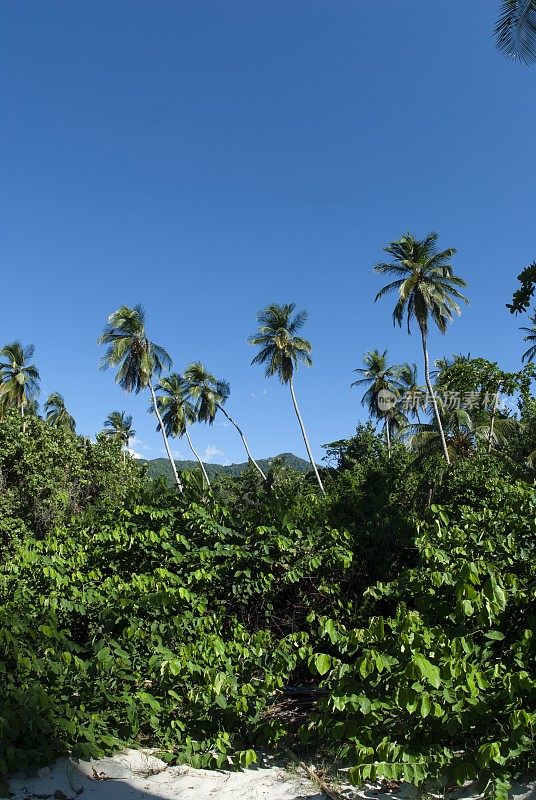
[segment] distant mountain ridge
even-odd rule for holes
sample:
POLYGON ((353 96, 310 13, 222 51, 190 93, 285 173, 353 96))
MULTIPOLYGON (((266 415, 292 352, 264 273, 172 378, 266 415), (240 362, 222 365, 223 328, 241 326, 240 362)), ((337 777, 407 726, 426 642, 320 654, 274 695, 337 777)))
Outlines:
MULTIPOLYGON (((287 466, 299 472, 304 473, 311 471, 310 462, 291 453, 283 453, 267 459, 257 459, 257 462, 263 471, 268 471, 275 459, 281 460, 287 466)), ((170 462, 165 458, 159 458, 149 460, 143 459, 139 461, 147 466, 147 472, 150 477, 164 476, 172 484, 173 478, 170 462)), ((234 477, 241 475, 248 466, 249 461, 227 465, 206 463, 205 465, 209 479, 223 473, 234 477)), ((194 460, 175 460, 178 471, 195 470, 200 468, 198 462, 194 460)))

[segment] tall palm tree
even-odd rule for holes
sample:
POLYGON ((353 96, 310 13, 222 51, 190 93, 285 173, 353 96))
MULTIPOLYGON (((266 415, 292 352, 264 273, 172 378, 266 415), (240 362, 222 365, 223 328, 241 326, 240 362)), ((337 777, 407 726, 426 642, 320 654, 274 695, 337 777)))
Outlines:
POLYGON ((308 317, 306 311, 300 311, 292 318, 295 307, 294 303, 281 305, 271 304, 256 314, 260 326, 259 331, 247 339, 250 343, 261 348, 251 363, 266 364, 265 373, 267 377, 277 375, 282 383, 289 385, 294 408, 300 427, 308 455, 321 492, 326 494, 313 457, 295 395, 293 379, 295 370, 300 362, 312 367, 311 351, 312 347, 309 341, 297 335, 298 331, 302 328, 308 317))
POLYGON ((266 475, 251 454, 247 441, 240 427, 223 406, 230 396, 230 384, 224 379, 219 380, 213 375, 207 371, 201 362, 193 362, 187 366, 184 372, 184 377, 189 382, 191 395, 196 401, 196 414, 198 419, 212 425, 218 409, 235 428, 239 434, 243 443, 248 458, 264 480, 267 480, 266 475))
POLYGON ((391 455, 391 422, 397 425, 397 419, 392 413, 400 394, 401 386, 399 380, 399 373, 400 367, 396 365, 388 365, 387 350, 380 353, 377 349, 364 354, 363 359, 364 367, 353 370, 361 377, 350 385, 367 387, 361 401, 362 405, 367 406, 370 416, 383 420, 389 459, 391 455))
POLYGON ((138 393, 144 389, 148 389, 151 395, 154 411, 157 416, 167 455, 170 462, 178 489, 182 492, 183 488, 177 470, 157 405, 153 382, 155 376, 159 376, 162 370, 171 366, 172 360, 166 350, 148 339, 145 328, 145 313, 140 304, 132 308, 122 306, 110 315, 102 335, 98 338, 98 343, 108 345, 107 351, 101 360, 101 368, 119 367, 115 380, 125 391, 138 393))
POLYGON ((495 29, 496 43, 498 48, 506 57, 518 60, 527 65, 536 62, 536 0, 502 0, 500 16, 495 29))
MULTIPOLYGON (((161 378, 155 390, 162 393, 157 396, 157 406, 167 435, 174 437, 186 436, 190 448, 200 465, 206 485, 210 488, 210 481, 202 460, 193 445, 188 430, 188 425, 196 421, 197 416, 193 404, 189 401, 190 386, 187 380, 182 376, 176 373, 172 373, 167 377, 161 378)), ((149 410, 153 412, 153 406, 149 410)))
POLYGON ((527 333, 523 340, 526 342, 531 342, 531 346, 529 348, 522 356, 522 361, 533 361, 536 355, 536 311, 530 318, 531 327, 522 327, 521 330, 527 333))
POLYGON ((53 392, 47 399, 44 405, 44 409, 46 416, 46 421, 53 427, 75 432, 76 423, 73 416, 67 410, 63 396, 57 392, 53 392))
POLYGON ((461 311, 456 299, 468 303, 467 298, 457 289, 467 285, 463 279, 455 275, 449 262, 456 251, 452 248, 441 251, 437 248, 438 235, 433 232, 422 240, 417 239, 408 233, 399 240, 391 242, 384 250, 392 257, 392 261, 378 263, 374 268, 377 273, 395 276, 397 278, 385 286, 377 293, 375 301, 391 291, 397 292, 398 299, 393 312, 393 321, 401 326, 405 315, 407 319, 408 333, 411 333, 411 322, 415 319, 420 329, 424 361, 424 369, 427 388, 431 399, 446 461, 450 465, 450 458, 443 430, 438 406, 430 376, 427 342, 430 318, 435 322, 441 333, 445 333, 448 323, 455 313, 460 315, 461 311))
MULTIPOLYGON (((4 409, 15 407, 23 418, 28 410, 32 408, 40 391, 39 384, 40 377, 36 366, 28 362, 33 358, 35 348, 33 344, 24 348, 19 341, 14 341, 0 349, 0 375, 0 400, 4 409)), ((23 430, 25 425, 23 420, 23 430)))
POLYGON ((103 433, 111 439, 120 443, 123 450, 123 461, 126 462, 126 450, 130 440, 135 436, 136 432, 132 427, 132 415, 126 415, 126 411, 114 411, 109 414, 104 423, 103 433))

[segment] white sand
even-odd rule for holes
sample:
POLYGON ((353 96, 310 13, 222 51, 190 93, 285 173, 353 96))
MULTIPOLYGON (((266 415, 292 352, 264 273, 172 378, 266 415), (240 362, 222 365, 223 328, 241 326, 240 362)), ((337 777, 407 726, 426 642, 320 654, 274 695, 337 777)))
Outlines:
POLYGON ((77 762, 62 758, 54 764, 47 775, 30 777, 16 776, 9 780, 12 800, 29 800, 36 796, 71 800, 79 796, 81 800, 149 800, 156 797, 165 800, 281 800, 324 800, 324 796, 304 777, 287 772, 277 767, 250 769, 240 772, 197 770, 184 766, 170 767, 155 757, 131 749, 118 756, 90 762, 77 762))
MULTIPOLYGON (((37 776, 15 776, 9 780, 11 800, 27 800, 51 798, 55 800, 132 800, 253 800, 327 800, 326 796, 300 772, 289 772, 279 767, 272 766, 236 772, 198 770, 185 766, 170 767, 149 753, 135 750, 127 750, 122 754, 109 758, 87 762, 78 762, 68 759, 61 759, 37 776)), ((336 788, 344 800, 416 800, 418 794, 414 788, 404 784, 395 791, 386 791, 376 785, 358 790, 354 787, 344 786, 336 788)), ((511 794, 512 800, 536 800, 536 783, 528 782, 513 786, 511 794)), ((479 800, 468 787, 455 793, 458 800, 479 800)))

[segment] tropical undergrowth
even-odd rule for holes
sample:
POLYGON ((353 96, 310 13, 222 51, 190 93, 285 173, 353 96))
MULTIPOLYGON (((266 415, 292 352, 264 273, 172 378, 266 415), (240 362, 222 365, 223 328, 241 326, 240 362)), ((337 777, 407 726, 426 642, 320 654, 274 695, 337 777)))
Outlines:
POLYGON ((10 427, 0 465, 4 483, 2 527, 4 560, 0 568, 0 775, 42 764, 65 752, 87 759, 129 744, 156 746, 164 759, 200 766, 246 766, 256 761, 259 751, 301 747, 315 753, 329 741, 341 765, 348 765, 355 782, 382 777, 422 784, 439 780, 448 786, 477 778, 499 795, 512 775, 533 768, 532 730, 536 717, 534 669, 536 498, 531 480, 517 480, 508 463, 487 455, 454 465, 446 474, 414 468, 407 450, 396 448, 390 457, 368 428, 359 431, 340 466, 324 474, 327 496, 321 498, 310 478, 275 465, 265 486, 253 470, 237 480, 220 481, 209 494, 191 476, 182 496, 160 483, 143 483, 143 475, 110 443, 84 444, 67 432, 59 446, 35 420, 35 459, 23 448, 25 434, 10 427), (292 724, 276 708, 295 686, 310 692, 313 702, 292 724), (42 458, 47 465, 40 483, 37 477, 42 458))

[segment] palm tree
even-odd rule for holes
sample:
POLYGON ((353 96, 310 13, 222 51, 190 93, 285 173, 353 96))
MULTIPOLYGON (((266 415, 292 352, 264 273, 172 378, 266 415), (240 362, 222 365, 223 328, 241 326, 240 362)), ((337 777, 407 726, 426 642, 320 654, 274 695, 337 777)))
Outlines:
POLYGON ((291 318, 295 308, 295 303, 281 305, 271 304, 256 314, 260 327, 259 332, 247 338, 250 343, 261 348, 251 363, 266 364, 265 373, 267 377, 277 375, 282 383, 289 385, 292 401, 302 434, 307 452, 321 492, 326 494, 313 457, 295 395, 293 380, 295 371, 300 361, 307 366, 312 366, 311 351, 312 347, 309 341, 297 335, 298 331, 302 328, 308 316, 305 311, 301 311, 291 318))
POLYGON ((411 321, 415 319, 420 329, 424 360, 424 369, 427 388, 431 399, 446 461, 450 465, 450 459, 440 417, 437 401, 430 378, 427 342, 430 316, 436 324, 441 333, 445 333, 448 322, 452 319, 453 313, 461 314, 460 308, 454 297, 468 303, 467 298, 459 292, 457 287, 465 287, 467 282, 455 275, 449 261, 456 251, 453 247, 439 252, 436 244, 439 235, 432 232, 424 240, 419 240, 408 233, 399 240, 391 242, 384 250, 393 258, 389 263, 380 262, 374 268, 377 273, 396 276, 396 279, 382 288, 375 297, 375 302, 386 294, 393 291, 398 292, 398 299, 393 312, 393 321, 401 326, 406 314, 408 333, 411 333, 411 321))
POLYGON ((252 455, 245 437, 241 429, 233 418, 229 415, 224 406, 230 395, 230 385, 225 379, 218 380, 204 368, 203 364, 199 362, 193 362, 185 369, 184 376, 190 386, 190 394, 196 401, 196 414, 198 419, 207 423, 212 424, 219 409, 230 423, 235 427, 241 438, 249 460, 257 470, 263 479, 267 480, 266 476, 261 468, 252 455))
POLYGON ((404 410, 411 410, 415 415, 419 425, 421 421, 418 409, 425 410, 425 402, 421 399, 422 389, 418 381, 418 371, 417 364, 406 362, 400 366, 398 372, 398 378, 403 399, 402 402, 404 410))
POLYGON ((496 44, 498 48, 506 57, 518 60, 527 65, 536 62, 536 0, 502 0, 501 13, 494 32, 496 37, 496 44))
MULTIPOLYGON (((28 363, 33 357, 35 349, 34 345, 23 347, 19 341, 15 341, 0 348, 0 358, 4 359, 0 364, 0 400, 4 409, 11 407, 18 410, 23 419, 26 412, 33 407, 40 390, 39 385, 40 375, 35 365, 28 363)), ((23 431, 25 425, 23 420, 23 431)))
POLYGON ((387 350, 380 353, 377 349, 364 354, 363 359, 364 367, 355 369, 356 373, 362 377, 353 382, 351 386, 360 386, 367 387, 361 401, 362 405, 367 406, 370 415, 377 419, 383 419, 389 459, 391 455, 391 422, 396 425, 400 420, 392 413, 400 394, 401 386, 399 380, 399 373, 400 367, 396 365, 388 365, 387 350))
POLYGON ((136 432, 132 427, 132 415, 126 415, 126 412, 113 411, 109 414, 104 423, 104 428, 103 433, 111 439, 120 443, 123 450, 123 461, 125 464, 126 458, 126 449, 130 440, 135 436, 136 432))
POLYGON ((166 350, 148 339, 145 328, 145 313, 140 304, 132 308, 122 306, 109 316, 107 324, 97 343, 109 345, 101 361, 101 368, 119 367, 115 380, 125 391, 138 393, 145 388, 149 389, 155 414, 157 416, 167 455, 171 465, 178 489, 182 492, 183 488, 177 470, 157 405, 153 382, 155 375, 159 376, 162 370, 171 366, 172 360, 166 350))
MULTIPOLYGON (((489 452, 489 441, 498 449, 508 443, 519 429, 519 423, 516 419, 505 417, 498 418, 484 409, 465 407, 463 404, 457 407, 445 409, 443 413, 444 419, 443 427, 449 453, 451 460, 470 457, 479 447, 489 452)), ((414 433, 410 440, 410 448, 420 456, 425 456, 433 453, 442 451, 442 442, 435 420, 429 423, 414 426, 414 433)))
POLYGON ((530 317, 531 327, 522 327, 521 330, 527 333, 523 340, 526 342, 531 342, 531 346, 529 348, 522 356, 522 361, 532 361, 536 355, 536 312, 530 317))
MULTIPOLYGON (((193 404, 189 401, 190 385, 184 377, 176 373, 172 373, 167 377, 161 379, 156 388, 157 392, 164 393, 157 396, 157 405, 166 434, 173 437, 181 437, 185 434, 191 450, 200 465, 207 487, 210 487, 210 481, 204 465, 191 440, 188 430, 188 425, 196 421, 196 414, 193 404)), ((153 411, 152 405, 149 411, 153 411)))
POLYGON ((76 423, 73 417, 67 410, 63 396, 59 393, 53 392, 47 399, 44 405, 44 410, 46 414, 46 421, 53 427, 75 432, 76 423))

